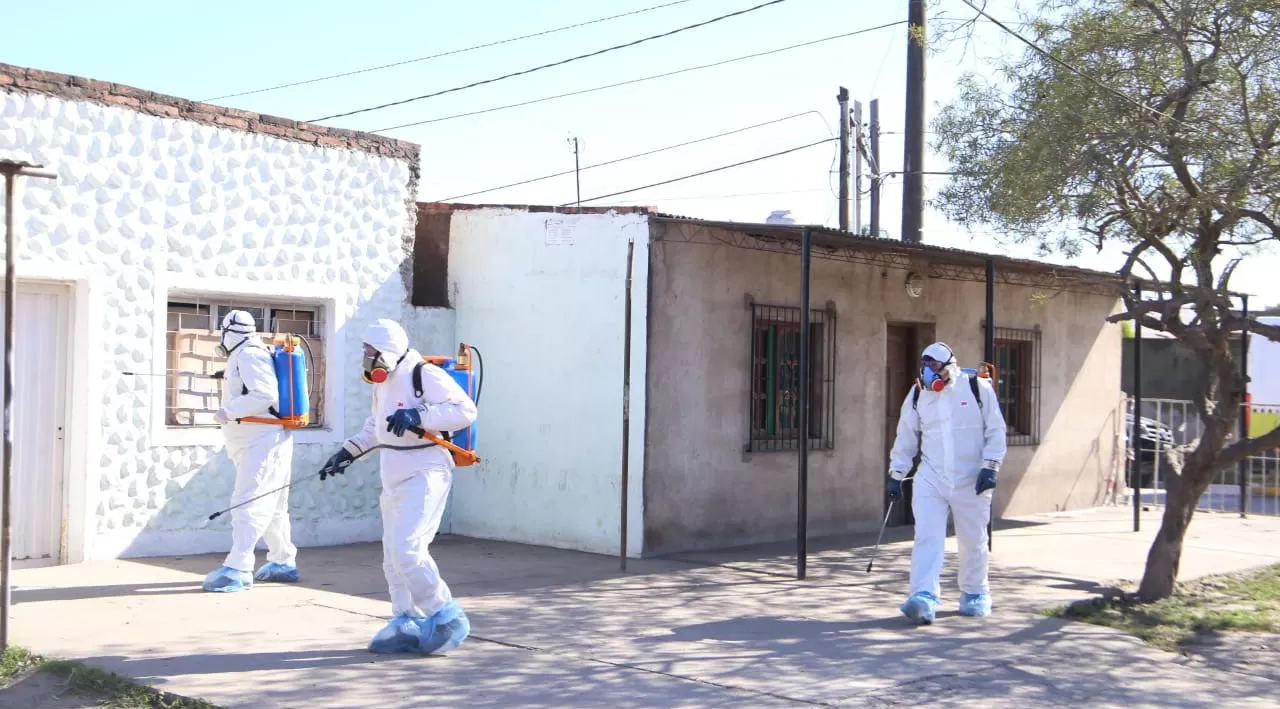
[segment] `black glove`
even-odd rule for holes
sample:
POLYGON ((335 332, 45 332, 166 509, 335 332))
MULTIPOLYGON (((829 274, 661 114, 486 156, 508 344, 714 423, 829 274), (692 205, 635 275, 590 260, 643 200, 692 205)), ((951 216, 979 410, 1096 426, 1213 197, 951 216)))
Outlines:
POLYGON ((895 502, 899 501, 902 497, 902 484, 900 480, 894 479, 890 479, 888 486, 888 497, 890 501, 895 502))
POLYGON ((995 489, 997 481, 997 475, 996 471, 990 468, 985 468, 980 471, 975 488, 976 488, 976 494, 980 495, 987 490, 995 489))
POLYGON ((322 481, 329 477, 345 473, 345 468, 352 464, 356 458, 344 448, 340 448, 336 453, 332 455, 321 469, 319 474, 322 481))

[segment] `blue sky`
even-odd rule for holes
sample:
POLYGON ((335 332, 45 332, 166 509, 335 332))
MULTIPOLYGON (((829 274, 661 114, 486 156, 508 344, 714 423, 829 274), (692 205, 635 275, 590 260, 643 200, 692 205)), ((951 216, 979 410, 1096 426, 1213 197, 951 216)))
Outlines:
MULTIPOLYGON (((327 121, 329 125, 380 132, 422 145, 421 201, 436 200, 573 168, 569 136, 579 137, 584 166, 807 111, 818 112, 702 144, 582 172, 582 198, 608 194, 804 145, 833 135, 837 125, 836 91, 841 84, 864 103, 880 98, 885 169, 901 169, 905 64, 905 25, 711 69, 482 115, 393 130, 387 127, 548 96, 759 52, 905 19, 907 3, 788 0, 775 6, 596 58, 406 105, 327 121)), ((13 3, 5 11, 6 36, 0 61, 116 82, 200 100, 444 52, 662 4, 673 0, 562 0, 540 3, 495 0, 470 2, 370 0, 357 4, 320 0, 305 4, 229 1, 207 6, 200 15, 179 13, 172 2, 145 0, 108 3, 13 3)), ((214 103, 306 120, 425 94, 619 44, 759 4, 765 0, 688 0, 671 7, 536 38, 305 86, 221 99, 214 103)), ((593 203, 655 205, 668 212, 705 218, 762 221, 773 210, 788 209, 800 223, 837 224, 833 143, 755 164, 593 203)), ((981 58, 1022 49, 996 27, 982 22, 975 44, 928 57, 926 98, 932 118, 963 71, 982 71, 981 58)), ((1030 256, 1030 248, 999 244, 991 231, 965 232, 930 210, 924 221, 928 243, 1030 256)), ((466 199, 477 202, 560 204, 575 199, 571 175, 466 199)), ((1267 303, 1280 302, 1280 289, 1266 273, 1280 265, 1272 254, 1246 260, 1233 283, 1267 303)), ((883 226, 898 235, 902 181, 893 179, 883 190, 883 226)), ((1121 262, 1117 250, 1070 261, 1077 265, 1112 270, 1121 262)), ((972 13, 960 0, 944 0, 934 12, 961 19, 972 13)), ((991 0, 987 10, 1001 20, 1015 19, 1012 0, 991 0)), ((940 157, 930 154, 925 170, 947 170, 940 157)), ((930 193, 946 178, 927 178, 930 193)))

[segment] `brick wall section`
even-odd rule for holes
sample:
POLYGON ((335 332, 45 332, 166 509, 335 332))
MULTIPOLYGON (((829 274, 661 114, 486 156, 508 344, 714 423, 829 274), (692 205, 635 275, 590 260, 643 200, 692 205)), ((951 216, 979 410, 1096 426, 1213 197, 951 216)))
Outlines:
POLYGON ((188 120, 194 122, 274 136, 284 139, 320 146, 355 150, 409 161, 416 176, 419 157, 419 145, 409 142, 362 132, 316 125, 274 116, 207 104, 140 89, 125 85, 0 63, 0 91, 38 93, 75 101, 88 101, 119 106, 154 115, 188 120))

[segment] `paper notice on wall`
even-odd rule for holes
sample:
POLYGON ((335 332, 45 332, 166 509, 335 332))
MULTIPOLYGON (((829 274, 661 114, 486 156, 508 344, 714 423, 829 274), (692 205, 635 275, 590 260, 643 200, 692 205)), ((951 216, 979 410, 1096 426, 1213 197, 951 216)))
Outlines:
POLYGON ((562 220, 547 220, 545 225, 546 229, 545 242, 546 246, 569 246, 574 244, 574 235, 576 224, 571 222, 567 223, 562 220))

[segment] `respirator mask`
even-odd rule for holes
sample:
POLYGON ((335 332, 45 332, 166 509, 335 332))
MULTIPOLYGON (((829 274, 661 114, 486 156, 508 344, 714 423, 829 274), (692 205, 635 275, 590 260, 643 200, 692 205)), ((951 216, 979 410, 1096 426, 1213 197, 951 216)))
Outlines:
POLYGON ((954 355, 949 356, 946 360, 940 360, 925 354, 921 359, 921 384, 935 392, 940 392, 945 389, 949 381, 948 365, 954 361, 954 355))
POLYGON ((380 384, 386 382, 390 373, 399 362, 399 359, 394 363, 388 363, 384 354, 368 344, 364 344, 363 351, 362 379, 368 384, 380 384))

